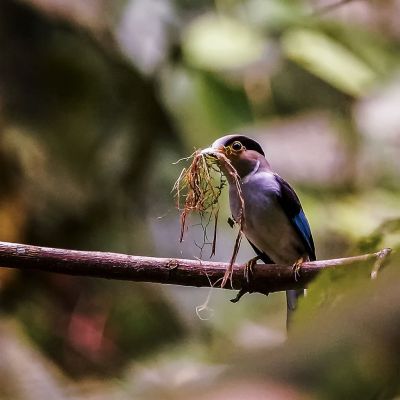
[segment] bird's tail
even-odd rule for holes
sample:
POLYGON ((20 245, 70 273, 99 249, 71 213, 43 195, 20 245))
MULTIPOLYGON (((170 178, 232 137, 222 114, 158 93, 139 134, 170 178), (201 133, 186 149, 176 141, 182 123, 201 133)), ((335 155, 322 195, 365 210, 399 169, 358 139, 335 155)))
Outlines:
POLYGON ((286 291, 287 307, 287 329, 289 329, 293 314, 297 307, 298 299, 303 296, 304 296, 304 289, 298 289, 294 290, 288 290, 286 291))

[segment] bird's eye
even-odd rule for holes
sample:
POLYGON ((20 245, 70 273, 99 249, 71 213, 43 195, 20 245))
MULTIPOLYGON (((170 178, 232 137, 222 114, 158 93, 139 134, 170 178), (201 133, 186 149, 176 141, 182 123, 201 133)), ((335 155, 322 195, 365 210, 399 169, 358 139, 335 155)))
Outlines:
POLYGON ((235 141, 231 146, 232 150, 237 151, 239 151, 243 149, 243 146, 241 142, 237 141, 235 141))

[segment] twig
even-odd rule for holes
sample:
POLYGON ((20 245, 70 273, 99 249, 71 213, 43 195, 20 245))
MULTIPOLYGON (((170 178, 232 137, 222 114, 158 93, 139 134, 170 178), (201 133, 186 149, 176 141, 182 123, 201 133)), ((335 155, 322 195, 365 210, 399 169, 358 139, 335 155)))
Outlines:
POLYGON ((221 283, 221 287, 225 286, 228 280, 232 279, 232 270, 239 251, 244 223, 244 203, 239 175, 229 159, 226 155, 219 151, 203 154, 199 149, 188 158, 193 158, 189 167, 183 169, 173 188, 176 194, 178 207, 179 210, 180 198, 182 194, 185 199, 180 219, 181 230, 180 241, 182 242, 186 227, 186 221, 189 214, 196 211, 200 216, 204 234, 203 244, 199 246, 201 253, 207 241, 207 228, 212 218, 215 218, 211 255, 215 254, 217 234, 218 211, 219 213, 218 201, 225 183, 223 175, 235 185, 238 198, 240 202, 240 212, 236 222, 238 223, 239 227, 231 259, 221 283), (210 173, 211 170, 221 173, 218 185, 214 187, 213 178, 210 173), (209 217, 208 222, 203 226, 203 217, 208 213, 209 217))
MULTIPOLYGON (((57 273, 109 279, 137 281, 200 287, 208 287, 213 286, 224 277, 228 264, 224 263, 180 259, 145 257, 113 253, 69 250, 43 247, 4 242, 0 242, 0 267, 24 270, 34 270, 57 273)), ((321 270, 349 266, 362 262, 372 267, 377 259, 383 259, 390 253, 390 249, 385 249, 375 253, 352 257, 303 263, 300 268, 299 277, 295 279, 292 266, 257 264, 251 282, 247 285, 244 276, 245 265, 234 265, 232 272, 232 284, 223 288, 227 289, 241 289, 245 286, 248 291, 253 292, 267 293, 305 287, 321 270)))
POLYGON ((377 256, 372 269, 371 274, 371 279, 376 279, 378 275, 378 274, 383 267, 387 258, 390 254, 391 253, 391 249, 390 248, 386 248, 376 253, 377 256))

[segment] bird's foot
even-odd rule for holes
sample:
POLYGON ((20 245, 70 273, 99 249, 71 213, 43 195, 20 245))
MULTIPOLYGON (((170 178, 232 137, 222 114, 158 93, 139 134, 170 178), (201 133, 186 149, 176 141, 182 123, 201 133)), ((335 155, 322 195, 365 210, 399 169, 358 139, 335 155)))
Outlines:
POLYGON ((251 278, 254 272, 255 264, 256 266, 257 261, 261 259, 261 257, 260 256, 256 256, 248 261, 245 266, 244 271, 244 276, 247 283, 250 283, 251 278))
POLYGON ((249 288, 249 284, 251 279, 254 272, 254 268, 257 262, 260 258, 260 256, 258 256, 251 259, 245 264, 244 271, 244 275, 245 281, 243 284, 243 286, 238 293, 235 298, 230 300, 231 302, 236 303, 241 299, 241 297, 247 293, 251 293, 252 292, 249 288))
POLYGON ((242 297, 244 295, 250 291, 245 287, 242 287, 238 293, 237 293, 236 297, 230 300, 233 303, 237 303, 242 297))
POLYGON ((300 276, 300 270, 302 265, 305 260, 303 257, 301 257, 293 264, 293 268, 294 278, 296 282, 300 276))
MULTIPOLYGON (((247 293, 251 294, 252 292, 253 294, 253 290, 251 290, 247 284, 244 284, 243 286, 237 294, 235 298, 230 300, 232 303, 236 303, 247 293)), ((269 292, 259 292, 267 296, 269 295, 269 292)))

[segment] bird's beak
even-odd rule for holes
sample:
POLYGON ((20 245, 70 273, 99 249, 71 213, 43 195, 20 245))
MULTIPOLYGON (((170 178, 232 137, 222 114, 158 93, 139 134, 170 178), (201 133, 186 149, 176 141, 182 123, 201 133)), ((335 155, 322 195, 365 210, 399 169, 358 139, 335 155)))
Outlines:
POLYGON ((212 156, 217 157, 219 153, 220 154, 224 154, 224 147, 220 146, 222 147, 209 147, 202 150, 200 154, 207 156, 212 156))

